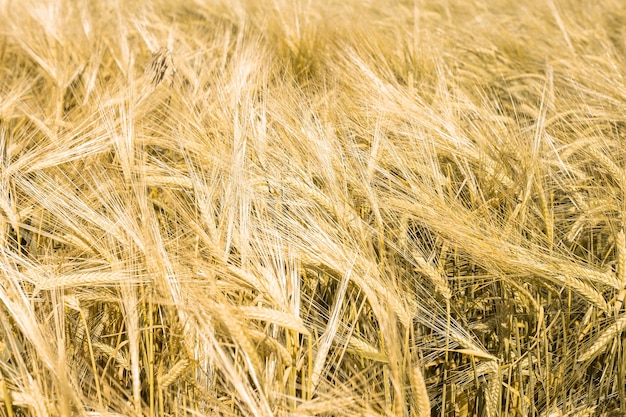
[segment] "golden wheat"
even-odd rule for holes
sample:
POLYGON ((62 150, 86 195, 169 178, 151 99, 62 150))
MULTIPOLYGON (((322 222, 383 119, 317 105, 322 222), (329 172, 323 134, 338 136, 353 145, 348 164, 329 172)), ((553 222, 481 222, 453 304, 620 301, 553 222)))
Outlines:
POLYGON ((0 413, 12 416, 126 415, 151 417, 192 415, 257 416, 522 415, 605 415, 626 408, 626 379, 621 344, 626 280, 624 108, 626 104, 624 22, 626 8, 614 1, 530 0, 309 1, 279 0, 98 2, 61 0, 0 1, 0 319, 0 413))

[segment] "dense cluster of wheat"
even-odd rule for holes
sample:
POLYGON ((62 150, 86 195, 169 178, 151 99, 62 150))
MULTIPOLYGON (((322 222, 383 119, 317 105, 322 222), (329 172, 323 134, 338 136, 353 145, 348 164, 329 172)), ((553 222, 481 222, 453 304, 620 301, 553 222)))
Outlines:
POLYGON ((626 293, 626 8, 620 1, 536 0, 350 0, 222 0, 184 1, 0 0, 0 414, 8 416, 288 416, 606 416, 626 407, 625 297, 626 293))

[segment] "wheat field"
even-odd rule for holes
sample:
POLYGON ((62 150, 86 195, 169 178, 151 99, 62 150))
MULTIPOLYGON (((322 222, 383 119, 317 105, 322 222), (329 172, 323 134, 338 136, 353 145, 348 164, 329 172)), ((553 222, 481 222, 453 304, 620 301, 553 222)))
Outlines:
POLYGON ((543 417, 626 416, 626 112, 626 5, 620 1, 536 0, 138 0, 0 0, 0 414, 4 416, 334 416, 543 417))

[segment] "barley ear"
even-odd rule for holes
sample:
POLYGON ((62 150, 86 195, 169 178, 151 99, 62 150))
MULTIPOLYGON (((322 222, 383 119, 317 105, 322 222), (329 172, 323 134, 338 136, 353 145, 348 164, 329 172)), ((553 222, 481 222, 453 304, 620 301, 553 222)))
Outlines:
POLYGON ((578 358, 578 362, 583 362, 593 358, 602 352, 603 349, 618 335, 626 328, 626 317, 622 317, 614 323, 605 329, 602 333, 596 340, 591 347, 578 358))
POLYGON ((429 417, 431 414, 431 410, 430 401, 421 369, 419 364, 414 366, 410 375, 411 389, 417 410, 417 416, 422 417, 429 417))
POLYGON ((434 266, 429 263, 422 257, 418 255, 413 255, 419 267, 419 271, 428 277, 434 285, 436 290, 444 299, 449 300, 451 297, 452 293, 447 281, 442 275, 434 266))
POLYGON ((160 384, 163 389, 165 389, 170 386, 173 382, 181 376, 189 366, 190 362, 188 359, 182 359, 176 363, 160 380, 160 384))
POLYGON ((490 378, 487 389, 485 393, 486 415, 489 417, 495 417, 499 415, 500 404, 501 388, 501 377, 499 365, 496 361, 492 361, 490 364, 494 374, 490 378))
POLYGON ((617 276, 618 280, 621 284, 621 288, 626 287, 626 236, 622 228, 618 233, 616 237, 616 242, 615 242, 617 254, 617 276))
POLYGON ((156 88, 163 80, 174 75, 176 71, 174 67, 170 51, 166 48, 160 48, 152 53, 149 63, 146 69, 146 76, 152 86, 156 88))
POLYGON ((619 284, 619 292, 615 299, 613 307, 614 307, 614 312, 617 316, 624 304, 624 300, 626 296, 626 237, 623 229, 620 229, 615 239, 615 248, 617 255, 617 260, 616 277, 619 284))

